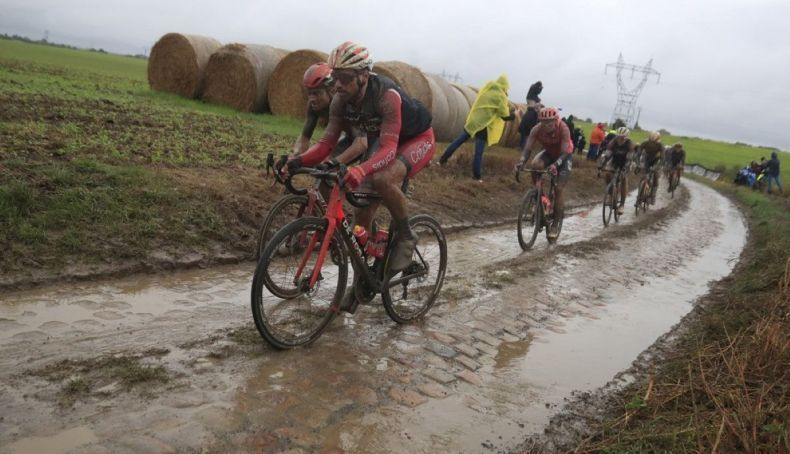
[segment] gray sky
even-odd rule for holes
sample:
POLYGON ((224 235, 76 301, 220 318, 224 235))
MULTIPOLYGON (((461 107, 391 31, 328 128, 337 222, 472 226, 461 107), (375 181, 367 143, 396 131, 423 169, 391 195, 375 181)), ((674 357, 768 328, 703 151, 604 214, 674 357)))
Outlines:
MULTIPOLYGON (((335 1, 150 0, 82 1, 46 0, 0 0, 0 32, 39 38, 48 30, 49 40, 122 53, 144 53, 163 33, 176 32, 207 35, 226 43, 234 42, 267 44, 291 50, 310 48, 328 52, 340 42, 351 39, 369 47, 376 60, 402 60, 431 73, 458 73, 466 84, 478 86, 504 72, 511 78, 511 99, 523 102, 529 85, 538 79, 544 83, 543 101, 582 118, 609 121, 616 101, 617 85, 613 70, 604 74, 605 63, 616 62, 621 51, 626 62, 642 66, 653 58, 653 68, 662 73, 660 83, 651 78, 637 102, 642 108, 640 123, 646 129, 664 128, 674 133, 790 149, 790 93, 790 0, 687 0, 637 1, 605 0, 592 2, 579 0, 466 2, 442 0, 335 1)), ((625 78, 626 83, 637 84, 640 78, 625 78)))

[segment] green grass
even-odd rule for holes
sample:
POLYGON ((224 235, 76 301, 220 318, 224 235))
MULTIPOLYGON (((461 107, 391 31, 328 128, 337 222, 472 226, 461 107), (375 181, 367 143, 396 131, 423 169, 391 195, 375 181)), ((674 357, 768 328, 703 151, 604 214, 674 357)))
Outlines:
MULTIPOLYGON (((760 161, 761 156, 770 160, 771 151, 778 151, 770 148, 752 146, 744 144, 736 144, 706 139, 671 135, 662 135, 662 143, 669 145, 678 142, 682 142, 687 153, 686 162, 699 164, 711 170, 719 170, 725 172, 725 179, 733 180, 738 170, 749 164, 753 160, 760 161)), ((790 153, 779 152, 779 158, 781 163, 781 179, 783 183, 790 180, 790 153)), ((586 138, 589 142, 590 133, 593 127, 592 123, 574 120, 574 124, 583 130, 586 138)), ((631 136, 638 144, 647 139, 648 131, 632 131, 631 136)))

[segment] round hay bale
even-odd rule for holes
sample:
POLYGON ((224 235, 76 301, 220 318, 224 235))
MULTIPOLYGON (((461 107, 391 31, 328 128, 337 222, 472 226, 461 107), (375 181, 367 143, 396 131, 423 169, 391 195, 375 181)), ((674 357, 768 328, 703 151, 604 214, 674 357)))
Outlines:
POLYGON ((271 112, 276 115, 285 115, 301 119, 305 117, 307 101, 307 96, 302 84, 304 73, 310 65, 327 60, 328 55, 317 50, 302 49, 290 53, 281 59, 272 72, 268 82, 268 102, 271 112))
POLYGON ((448 102, 453 102, 456 106, 457 114, 453 129, 456 131, 456 135, 460 133, 464 126, 470 110, 470 105, 465 95, 458 87, 451 85, 452 96, 448 98, 448 102))
MULTIPOLYGON (((461 131, 465 117, 460 121, 462 123, 460 127, 458 125, 459 123, 460 109, 459 100, 456 96, 456 90, 452 88, 449 82, 440 76, 432 74, 428 76, 433 79, 443 92, 448 106, 447 127, 447 134, 450 136, 445 140, 453 140, 461 131)), ((465 104, 465 98, 462 103, 465 104)))
POLYGON ((220 42, 212 38, 195 35, 188 35, 176 33, 168 33, 161 37, 152 48, 148 61, 147 72, 150 87, 154 90, 175 93, 185 97, 194 98, 199 96, 203 87, 203 78, 204 70, 212 53, 222 46, 220 42))
POLYGON ((225 105, 244 112, 260 112, 268 110, 267 97, 268 82, 273 70, 287 52, 267 45, 245 44, 227 44, 212 54, 205 69, 203 99, 211 103, 225 105))
POLYGON ((477 90, 475 90, 468 86, 456 84, 453 84, 453 87, 460 91, 465 97, 470 108, 476 98, 477 94, 477 90))
POLYGON ((397 61, 386 61, 382 62, 377 62, 374 66, 374 71, 384 75, 390 78, 406 91, 409 96, 418 100, 428 109, 432 111, 432 92, 427 78, 419 69, 409 64, 397 61))
POLYGON ((446 142, 453 140, 455 134, 452 130, 453 124, 453 120, 450 116, 448 101, 444 91, 436 80, 438 78, 426 73, 426 77, 431 91, 431 113, 433 118, 432 125, 436 140, 446 142))

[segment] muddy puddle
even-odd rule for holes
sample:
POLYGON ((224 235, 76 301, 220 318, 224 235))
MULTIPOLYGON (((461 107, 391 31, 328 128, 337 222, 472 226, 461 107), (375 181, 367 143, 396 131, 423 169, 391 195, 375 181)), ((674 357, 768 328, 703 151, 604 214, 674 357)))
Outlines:
MULTIPOLYGON (((589 390, 603 385, 691 309, 692 302, 707 291, 709 283, 731 272, 747 234, 741 215, 728 200, 706 187, 686 181, 689 210, 641 224, 629 209, 617 228, 602 229, 599 206, 574 210, 566 220, 558 247, 548 247, 543 236, 532 251, 521 253, 512 226, 451 234, 448 280, 441 299, 422 324, 400 327, 389 320, 380 305, 362 306, 355 316, 340 316, 312 347, 279 353, 260 344, 249 314, 249 283, 253 266, 245 265, 19 293, 0 297, 0 408, 5 408, 0 424, 0 452, 164 452, 180 450, 291 452, 482 452, 505 450, 541 429, 573 390, 589 390), (61 403, 66 378, 25 374, 65 360, 85 359, 136 353, 145 364, 165 368, 169 381, 125 388, 106 375, 77 371, 91 386, 68 406, 61 403), (142 353, 154 348, 161 353, 151 356, 142 353)), ((654 210, 681 203, 661 195, 654 210)))

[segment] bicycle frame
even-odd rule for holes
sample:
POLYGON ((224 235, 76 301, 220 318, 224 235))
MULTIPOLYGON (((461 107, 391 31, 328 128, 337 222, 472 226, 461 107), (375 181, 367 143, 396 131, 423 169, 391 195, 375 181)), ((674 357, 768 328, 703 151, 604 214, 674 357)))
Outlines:
MULTIPOLYGON (((301 280, 312 251, 319 239, 322 241, 318 256, 309 281, 309 288, 313 289, 317 282, 331 242, 337 231, 349 250, 353 269, 356 276, 362 276, 371 289, 381 290, 384 280, 384 259, 376 258, 372 267, 373 273, 367 263, 367 257, 362 246, 353 234, 352 226, 345 213, 342 200, 340 184, 333 184, 324 217, 327 221, 327 228, 322 238, 319 238, 319 232, 315 232, 310 239, 304 255, 296 271, 293 282, 297 283, 301 280)), ((389 281, 389 286, 391 287, 428 273, 424 266, 423 270, 389 281)), ((364 192, 352 192, 351 196, 356 200, 365 200, 380 199, 381 195, 364 192)), ((392 243, 392 235, 387 240, 386 250, 388 251, 392 243)), ((415 251, 420 260, 424 261, 419 251, 415 251)), ((331 176, 336 178, 336 174, 331 176)))

